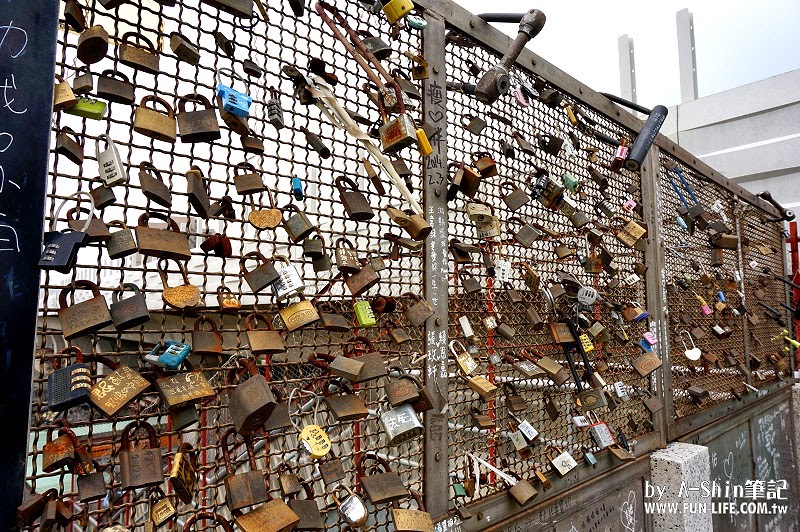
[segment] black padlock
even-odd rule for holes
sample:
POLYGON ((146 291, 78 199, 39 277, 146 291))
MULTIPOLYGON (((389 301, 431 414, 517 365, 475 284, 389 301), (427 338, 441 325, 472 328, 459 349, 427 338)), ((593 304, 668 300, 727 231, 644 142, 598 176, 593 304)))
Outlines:
POLYGON ((75 346, 70 346, 59 351, 58 355, 63 355, 74 352, 76 362, 60 369, 60 357, 55 359, 54 370, 48 377, 48 405, 51 410, 58 412, 88 402, 91 385, 91 372, 87 364, 83 363, 83 352, 75 346))
POLYGON ((145 297, 137 285, 130 283, 125 283, 115 290, 112 295, 112 303, 110 306, 110 312, 114 325, 117 330, 125 330, 136 327, 145 323, 150 320, 150 317, 145 297), (133 296, 120 300, 122 293, 127 289, 134 292, 133 296))

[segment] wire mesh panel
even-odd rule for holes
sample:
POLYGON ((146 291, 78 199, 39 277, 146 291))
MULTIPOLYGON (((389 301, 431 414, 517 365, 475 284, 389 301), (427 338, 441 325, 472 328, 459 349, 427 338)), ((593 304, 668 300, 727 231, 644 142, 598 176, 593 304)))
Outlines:
POLYGON ((645 306, 644 253, 616 237, 630 221, 641 224, 639 176, 626 171, 614 172, 604 167, 612 163, 619 138, 631 139, 631 132, 562 95, 557 88, 520 70, 512 70, 512 92, 489 108, 461 90, 497 62, 497 58, 454 30, 448 35, 447 60, 449 91, 449 143, 452 186, 460 190, 450 205, 448 224, 451 237, 449 337, 458 340, 478 364, 472 375, 483 376, 499 388, 495 398, 477 391, 480 387, 463 375, 464 353, 460 344, 454 344, 450 364, 450 453, 451 490, 456 505, 472 503, 509 488, 494 474, 471 494, 474 466, 465 453, 469 453, 529 481, 543 494, 536 472, 551 478, 557 476, 550 460, 567 450, 582 468, 590 467, 584 453, 601 452, 580 419, 596 414, 609 425, 616 439, 622 434, 630 441, 654 430, 650 412, 643 404, 650 382, 631 366, 650 347, 642 337, 646 330, 645 310, 631 316, 634 306, 645 306), (573 321, 591 345, 587 345, 588 360, 606 384, 603 389, 610 406, 586 412, 576 404, 576 385, 572 378, 558 387, 530 361, 550 357, 568 371, 568 355, 581 375, 588 369, 577 350, 566 356, 563 344, 557 343, 549 328, 563 318, 573 321), (540 435, 518 450, 512 439, 519 436, 520 422, 527 420, 540 435), (577 292, 581 286, 598 291, 599 298, 578 305, 577 292), (476 195, 469 198, 468 173, 482 174, 476 195), (537 178, 548 177, 559 189, 536 190, 537 178), (475 245, 481 250, 464 257, 464 245, 475 245), (496 163, 497 175, 486 167, 486 156, 496 163), (492 230, 491 216, 500 220, 497 228, 492 230), (558 211, 560 191, 565 199, 558 211), (475 333, 471 338, 463 323, 475 333), (517 87, 528 85, 528 94, 517 87))
POLYGON ((743 319, 739 309, 743 302, 741 295, 741 269, 737 249, 713 249, 709 243, 709 235, 702 217, 726 224, 736 234, 736 209, 738 202, 732 193, 706 180, 691 168, 663 155, 659 182, 664 206, 660 209, 665 280, 667 284, 667 309, 672 341, 671 358, 673 418, 682 418, 735 398, 733 392, 740 394, 746 391, 742 381, 746 381, 743 319), (701 205, 706 213, 695 217, 693 212, 680 217, 679 208, 690 209, 696 204, 701 205))
MULTIPOLYGON (((160 484, 177 508, 179 523, 204 510, 232 516, 225 500, 225 478, 251 469, 241 438, 231 451, 232 467, 225 468, 222 436, 233 423, 228 404, 235 387, 250 376, 237 357, 251 356, 254 332, 276 328, 286 349, 270 355, 255 354, 260 373, 266 372, 283 406, 294 390, 318 390, 332 395, 314 409, 307 396, 295 397, 290 409, 304 412, 253 437, 257 469, 264 471, 272 498, 280 498, 278 467, 285 465, 305 480, 330 529, 340 530, 331 486, 319 479, 318 463, 299 453, 298 432, 312 423, 323 427, 344 467, 343 485, 362 491, 354 459, 370 452, 387 459, 409 489, 421 492, 422 448, 419 438, 391 447, 378 417, 388 409, 383 399, 386 376, 352 386, 369 413, 357 421, 338 421, 327 399, 343 396, 344 387, 329 386, 324 355, 381 353, 381 359, 419 375, 422 331, 403 318, 402 294, 422 292, 423 255, 416 245, 400 246, 384 236, 404 233, 382 210, 385 206, 409 206, 374 158, 379 177, 371 181, 361 158, 368 157, 358 140, 333 124, 307 96, 294 90, 296 79, 317 74, 332 87, 333 96, 363 124, 381 124, 378 110, 362 87, 369 78, 309 4, 301 18, 292 13, 292 3, 270 3, 263 15, 256 9, 252 19, 235 17, 213 6, 235 2, 157 2, 148 0, 106 9, 120 2, 90 1, 83 7, 88 27, 102 26, 110 37, 108 52, 86 67, 84 38, 62 22, 57 51, 57 72, 78 91, 109 106, 103 119, 95 120, 62 112, 54 115, 46 221, 54 231, 64 229, 72 218, 80 229, 91 210, 84 195, 78 211, 72 193, 92 191, 96 202, 93 242, 79 250, 76 267, 64 275, 50 271, 43 274, 34 381, 28 482, 33 492, 55 487, 91 525, 118 523, 140 530, 149 517, 148 489, 124 489, 120 478, 121 432, 130 422, 147 421, 156 428, 167 474, 182 441, 190 442, 197 451, 198 489, 190 503, 179 503, 168 481, 160 484), (111 418, 85 404, 59 413, 48 407, 48 379, 59 361, 62 367, 76 361, 64 352, 64 322, 59 319, 59 293, 81 279, 94 282, 108 303, 134 295, 132 291, 113 293, 123 283, 135 284, 146 299, 150 320, 121 332, 107 326, 69 341, 86 355, 100 355, 141 372, 147 380, 175 373, 142 359, 161 341, 218 344, 186 359, 209 381, 215 396, 196 407, 197 422, 177 431, 178 415, 168 416, 165 402, 152 386, 111 418), (66 468, 43 471, 42 457, 49 433, 59 419, 66 419, 103 474, 109 496, 95 502, 79 503, 78 476, 66 468), (239 261, 252 251, 297 269, 307 299, 325 319, 288 333, 278 311, 301 301, 292 295, 277 306, 270 287, 256 293, 247 275, 259 265, 258 260, 239 261), (112 260, 105 245, 117 232, 135 228, 139 247, 144 248, 141 228, 147 225, 164 229, 163 219, 175 221, 192 252, 182 277, 174 260, 160 273, 157 259, 138 253, 112 260), (358 265, 379 270, 380 283, 356 297, 333 256, 337 248, 353 248, 358 265), (109 138, 118 149, 125 180, 107 189, 98 178, 109 138), (219 117, 224 102, 216 100, 218 83, 253 99, 246 121, 232 111, 219 117), (357 221, 344 207, 337 178, 346 191, 361 190, 374 214, 357 221), (355 317, 354 303, 374 301, 379 294, 386 304, 373 326, 355 317), (324 251, 306 246, 289 217, 302 212, 314 228, 308 240, 323 239, 324 251), (192 298, 187 284, 197 287, 200 302, 180 312, 161 299, 169 285, 172 299, 192 298), (70 134, 82 149, 83 158, 71 158, 63 133, 70 134), (164 123, 172 139, 153 138, 164 123), (346 325, 327 325, 337 313, 346 325), (283 108, 283 119, 275 117, 275 104, 283 108), (246 319, 256 310, 267 319, 246 319), (187 142, 195 131, 203 142, 187 142), (156 56, 155 74, 147 71, 156 56), (237 300, 240 309, 225 310, 237 300)), ((408 78, 407 91, 417 91, 409 57, 420 49, 419 31, 402 25, 392 31, 385 18, 357 2, 338 5, 348 23, 366 39, 380 34, 386 43, 384 67, 408 78)), ((408 166, 406 185, 419 198, 421 166, 418 152, 411 148, 397 157, 408 166)), ((369 530, 392 530, 390 504, 370 504, 369 530)), ((93 360, 89 364, 92 385, 112 370, 93 360)), ((75 289, 74 302, 86 301, 91 293, 75 289)), ((177 247, 167 246, 162 255, 179 256, 177 247)), ((409 113, 416 118, 419 106, 411 99, 409 113)), ((371 464, 362 474, 381 472, 371 464)), ((142 431, 133 444, 144 447, 142 431)))
POLYGON ((786 300, 786 286, 780 279, 786 279, 781 228, 778 224, 768 222, 765 215, 752 207, 744 206, 741 214, 742 255, 744 274, 744 290, 748 311, 748 366, 752 370, 750 383, 756 387, 763 387, 789 374, 791 369, 790 343, 783 339, 790 336, 789 318, 784 307, 786 300))

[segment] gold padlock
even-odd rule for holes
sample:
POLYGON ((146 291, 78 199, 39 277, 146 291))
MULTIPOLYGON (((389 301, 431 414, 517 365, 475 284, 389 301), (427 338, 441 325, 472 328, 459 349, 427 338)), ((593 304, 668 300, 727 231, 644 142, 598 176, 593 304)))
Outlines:
POLYGON ((53 111, 55 112, 74 107, 78 102, 78 100, 69 84, 59 74, 55 74, 55 78, 59 82, 55 84, 54 88, 53 111))

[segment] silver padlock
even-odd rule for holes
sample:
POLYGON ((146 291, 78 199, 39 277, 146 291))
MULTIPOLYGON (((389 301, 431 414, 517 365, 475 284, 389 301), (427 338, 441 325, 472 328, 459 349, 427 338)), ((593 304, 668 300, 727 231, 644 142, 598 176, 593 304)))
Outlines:
POLYGON ((630 400, 630 397, 627 390, 627 386, 621 381, 614 382, 614 392, 622 402, 626 402, 630 400))
POLYGON ((596 300, 598 296, 597 292, 594 288, 586 286, 582 286, 577 293, 577 299, 580 304, 587 305, 592 305, 596 300))
POLYGON ((547 448, 547 455, 552 465, 561 476, 564 476, 577 466, 577 463, 567 450, 562 452, 560 448, 549 445, 547 448), (554 450, 557 454, 554 459, 550 457, 550 449, 554 450))
POLYGON ((337 506, 338 512, 344 521, 350 525, 359 528, 365 524, 368 514, 364 502, 360 497, 347 487, 340 484, 338 484, 332 496, 337 506), (338 492, 343 489, 347 491, 347 495, 343 500, 339 500, 338 492))
POLYGON ((419 436, 423 434, 424 428, 419 418, 410 403, 389 409, 380 415, 380 421, 388 440, 387 444, 390 446, 396 446, 419 436))
POLYGON ((267 103, 267 118, 271 125, 277 130, 281 129, 285 126, 284 113, 279 98, 279 92, 273 87, 269 87, 270 95, 270 99, 267 103))
POLYGON ((517 428, 519 432, 523 435, 529 444, 533 444, 539 435, 539 431, 535 429, 531 423, 526 419, 521 419, 512 413, 508 412, 509 416, 517 423, 517 428))
POLYGON ((475 334, 470 322, 467 316, 460 316, 458 319, 461 328, 465 338, 469 340, 470 339, 474 338, 475 334))
POLYGON ((501 284, 506 282, 510 282, 511 280, 512 262, 506 259, 498 259, 495 264, 495 274, 496 282, 501 284))
POLYGON ((278 280, 272 284, 273 294, 278 302, 296 295, 303 293, 305 286, 301 277, 296 268, 291 264, 286 256, 280 255, 273 256, 275 268, 279 276, 278 280))
POLYGON ((128 178, 123 165, 118 149, 110 137, 102 133, 96 141, 96 149, 100 178, 108 188, 109 187, 127 182, 128 178), (105 150, 101 152, 99 144, 100 139, 104 140, 107 146, 105 150))
POLYGON ((610 428, 606 422, 600 420, 598 416, 592 412, 588 412, 586 415, 589 420, 594 422, 588 427, 590 435, 597 446, 601 449, 608 447, 616 443, 610 428), (592 418, 593 413, 594 415, 594 421, 592 418))

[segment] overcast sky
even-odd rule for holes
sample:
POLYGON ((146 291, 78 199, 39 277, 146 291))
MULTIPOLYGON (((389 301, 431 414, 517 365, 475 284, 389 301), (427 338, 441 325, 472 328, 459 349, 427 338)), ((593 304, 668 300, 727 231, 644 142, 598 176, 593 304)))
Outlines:
MULTIPOLYGON (((700 97, 800 68, 800 0, 763 0, 759 2, 745 2, 741 0, 669 0, 637 2, 569 0, 509 0, 496 4, 475 0, 456 0, 473 14, 487 11, 522 12, 532 8, 540 9, 547 15, 547 21, 541 33, 528 47, 569 74, 599 91, 620 94, 617 37, 627 33, 634 41, 638 102, 648 107, 658 104, 673 105, 680 102, 677 50, 676 12, 688 7, 694 18, 699 93, 700 97)), ((516 35, 516 25, 495 24, 507 33, 516 35)))

